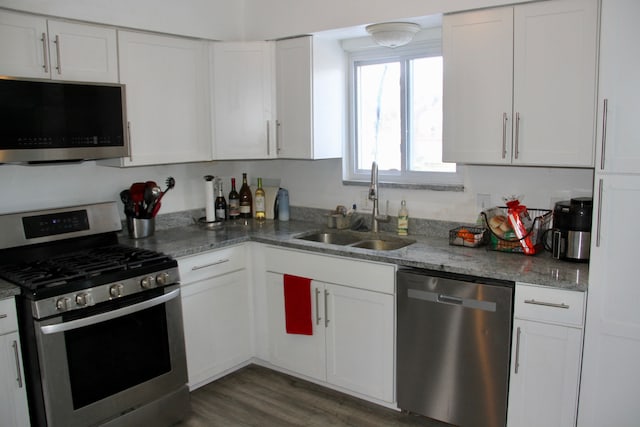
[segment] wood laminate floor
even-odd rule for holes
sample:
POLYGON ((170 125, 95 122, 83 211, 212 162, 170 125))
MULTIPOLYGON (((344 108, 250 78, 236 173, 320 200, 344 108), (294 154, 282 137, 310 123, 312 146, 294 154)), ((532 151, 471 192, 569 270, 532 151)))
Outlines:
POLYGON ((448 425, 422 417, 399 412, 389 409, 256 365, 251 365, 196 390, 191 393, 191 416, 176 427, 231 427, 250 426, 271 427, 306 426, 312 427, 329 426, 370 426, 374 427, 405 426, 443 427, 448 425))

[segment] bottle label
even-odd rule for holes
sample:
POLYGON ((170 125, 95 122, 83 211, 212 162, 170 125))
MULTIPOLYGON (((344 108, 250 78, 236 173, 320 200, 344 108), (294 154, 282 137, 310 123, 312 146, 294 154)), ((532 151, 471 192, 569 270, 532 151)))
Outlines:
POLYGON ((398 216, 398 224, 397 231, 398 235, 408 235, 408 216, 398 216))
POLYGON ((265 212, 265 197, 260 196, 256 196, 255 199, 255 208, 256 212, 265 212))
POLYGON ((223 208, 219 209, 217 209, 215 210, 215 214, 216 220, 225 220, 226 214, 226 210, 223 208))
POLYGON ((229 216, 233 218, 234 217, 236 217, 240 215, 239 203, 239 199, 230 199, 229 202, 229 216))
POLYGON ((251 212, 251 206, 248 204, 242 204, 239 206, 239 210, 240 214, 250 214, 251 212))

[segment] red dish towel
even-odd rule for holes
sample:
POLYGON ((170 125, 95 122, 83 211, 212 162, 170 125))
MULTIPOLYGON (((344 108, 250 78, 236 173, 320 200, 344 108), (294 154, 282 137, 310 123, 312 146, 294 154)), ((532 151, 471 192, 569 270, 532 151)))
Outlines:
POLYGON ((284 297, 286 332, 289 334, 313 335, 311 304, 311 279, 284 274, 284 297))

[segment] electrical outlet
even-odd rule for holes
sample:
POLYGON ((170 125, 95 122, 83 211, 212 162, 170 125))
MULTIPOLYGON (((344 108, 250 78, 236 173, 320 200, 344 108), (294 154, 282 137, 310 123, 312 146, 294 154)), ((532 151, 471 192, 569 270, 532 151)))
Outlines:
POLYGON ((489 194, 481 193, 477 193, 476 198, 476 207, 479 213, 480 212, 491 207, 491 195, 489 194))

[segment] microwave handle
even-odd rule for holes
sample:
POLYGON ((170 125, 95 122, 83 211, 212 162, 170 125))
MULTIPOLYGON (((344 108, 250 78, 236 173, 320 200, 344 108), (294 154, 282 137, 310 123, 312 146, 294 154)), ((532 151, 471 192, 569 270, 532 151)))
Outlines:
POLYGON ((51 334, 68 331, 110 320, 147 309, 167 302, 179 296, 181 290, 178 288, 167 293, 146 301, 99 314, 92 316, 78 319, 67 322, 41 326, 40 329, 43 334, 51 334))

